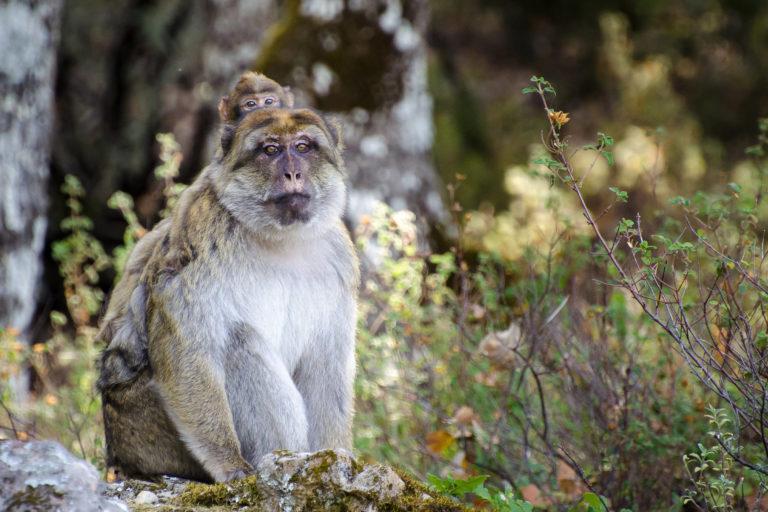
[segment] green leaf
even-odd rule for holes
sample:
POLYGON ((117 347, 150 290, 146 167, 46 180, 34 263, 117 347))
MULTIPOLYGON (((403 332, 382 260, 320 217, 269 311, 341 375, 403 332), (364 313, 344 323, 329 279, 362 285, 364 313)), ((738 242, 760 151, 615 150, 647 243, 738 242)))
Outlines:
POLYGON ((67 317, 62 313, 58 311, 53 311, 50 313, 50 317, 52 324, 60 326, 66 325, 67 321, 67 317))
POLYGON ((585 493, 581 501, 591 506, 596 511, 602 512, 606 510, 603 504, 598 495, 591 493, 585 493))
POLYGON ((614 139, 610 136, 602 132, 598 132, 599 145, 602 147, 610 146, 614 144, 614 139))
POLYGON ((628 200, 628 193, 615 187, 609 187, 609 190, 615 194, 616 196, 617 201, 622 202, 627 202, 628 200))
POLYGON ((681 196, 676 196, 669 200, 669 204, 680 204, 684 206, 690 206, 690 200, 687 199, 681 196))

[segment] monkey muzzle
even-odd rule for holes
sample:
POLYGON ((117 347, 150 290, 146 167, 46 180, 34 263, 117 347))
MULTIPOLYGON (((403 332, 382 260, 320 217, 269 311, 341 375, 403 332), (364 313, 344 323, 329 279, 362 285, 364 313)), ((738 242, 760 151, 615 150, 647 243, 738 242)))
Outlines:
POLYGON ((297 221, 306 222, 310 219, 310 213, 308 207, 310 200, 310 195, 305 193, 286 193, 274 197, 274 203, 277 209, 279 221, 283 225, 287 225, 297 221))

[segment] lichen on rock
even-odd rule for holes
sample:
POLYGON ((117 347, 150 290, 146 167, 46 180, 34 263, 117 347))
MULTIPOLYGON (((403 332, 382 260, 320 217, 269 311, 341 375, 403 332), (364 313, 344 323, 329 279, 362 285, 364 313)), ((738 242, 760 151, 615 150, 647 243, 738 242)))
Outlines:
POLYGON ((254 475, 235 482, 212 484, 190 484, 181 496, 179 502, 196 510, 221 510, 226 507, 257 511, 289 511, 293 512, 321 510, 334 511, 367 511, 459 512, 467 509, 445 497, 436 496, 424 487, 409 478, 404 479, 392 468, 379 464, 368 465, 360 464, 351 453, 344 450, 325 450, 314 453, 297 453, 281 451, 266 455, 258 464, 254 475))

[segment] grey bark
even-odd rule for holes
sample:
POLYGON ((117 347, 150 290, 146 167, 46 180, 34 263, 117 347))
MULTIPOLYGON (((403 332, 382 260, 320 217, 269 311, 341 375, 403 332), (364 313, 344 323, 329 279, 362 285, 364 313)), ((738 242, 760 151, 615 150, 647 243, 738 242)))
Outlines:
POLYGON ((35 1, 31 0, 11 0, 0 3, 0 119, 0 326, 15 328, 26 334, 31 325, 36 306, 36 294, 42 270, 41 258, 47 223, 47 185, 49 174, 50 139, 53 122, 53 90, 61 4, 60 0, 35 1))
POLYGON ((375 200, 383 201, 396 209, 410 209, 431 224, 445 222, 446 214, 440 192, 440 182, 431 160, 433 136, 432 101, 427 89, 427 52, 426 33, 428 17, 427 0, 301 0, 285 13, 276 36, 267 42, 257 68, 275 79, 296 89, 297 102, 340 114, 345 122, 346 163, 350 178, 349 220, 355 224, 362 214, 371 213, 375 200))

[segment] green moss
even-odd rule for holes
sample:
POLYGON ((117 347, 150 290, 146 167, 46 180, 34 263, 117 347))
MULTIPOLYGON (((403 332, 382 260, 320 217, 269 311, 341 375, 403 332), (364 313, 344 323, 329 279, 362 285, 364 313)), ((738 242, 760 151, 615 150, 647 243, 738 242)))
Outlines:
POLYGON ((40 485, 36 487, 28 486, 23 490, 14 493, 6 504, 9 510, 21 510, 33 512, 38 511, 46 511, 57 508, 62 502, 63 494, 55 490, 55 487, 48 485, 40 485))
MULTIPOLYGON (((422 483, 403 471, 395 470, 405 483, 404 492, 391 500, 380 501, 378 493, 357 491, 344 492, 336 489, 326 488, 322 485, 322 478, 338 460, 338 454, 331 450, 319 452, 312 459, 314 466, 305 472, 294 474, 289 482, 299 488, 304 487, 307 491, 306 501, 300 509, 305 510, 322 510, 330 512, 340 512, 356 509, 364 509, 374 502, 377 509, 383 512, 466 512, 470 509, 430 490, 422 483)), ((244 479, 226 483, 209 484, 191 483, 177 501, 182 506, 196 509, 210 507, 210 510, 228 510, 234 508, 257 511, 261 510, 258 477, 253 475, 244 479)), ((351 469, 354 476, 364 467, 356 462, 351 469)))
MULTIPOLYGON (((290 483, 298 483, 301 481, 308 483, 319 481, 320 477, 327 472, 332 465, 337 462, 338 458, 337 454, 332 450, 325 450, 316 453, 312 459, 316 465, 310 469, 311 473, 305 474, 294 474, 291 478, 290 483), (320 463, 316 463, 317 459, 322 459, 320 463)), ((359 465, 356 464, 353 470, 356 474, 359 470, 359 465)))
POLYGON ((240 507, 258 506, 260 499, 260 494, 258 488, 258 476, 252 475, 245 478, 226 483, 205 484, 201 483, 190 483, 178 499, 182 504, 192 506, 229 506, 236 505, 240 507))

